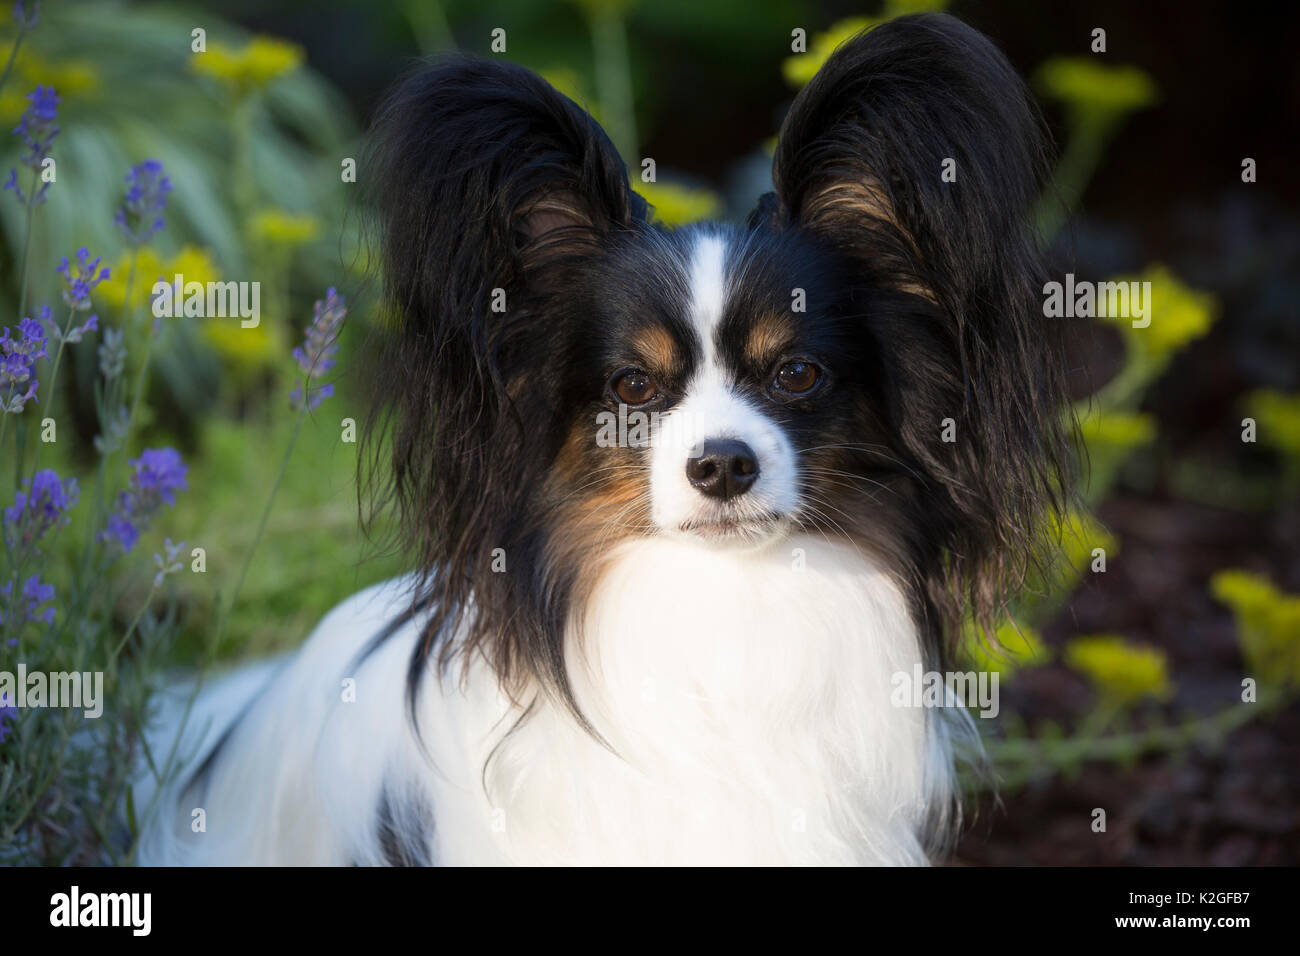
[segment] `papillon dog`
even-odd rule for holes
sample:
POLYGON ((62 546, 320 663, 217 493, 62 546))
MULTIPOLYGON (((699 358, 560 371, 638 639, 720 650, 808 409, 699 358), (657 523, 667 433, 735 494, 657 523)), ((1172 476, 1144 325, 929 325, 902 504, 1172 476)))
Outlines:
POLYGON ((456 55, 419 68, 381 108, 359 175, 368 183, 384 282, 364 493, 393 510, 413 573, 345 600, 293 656, 237 671, 197 696, 179 747, 190 763, 160 789, 142 781, 135 807, 155 807, 140 848, 142 862, 177 864, 925 864, 944 854, 960 813, 954 755, 973 724, 960 707, 900 706, 892 692, 895 675, 944 669, 962 632, 995 619, 1018 587, 1066 490, 1069 452, 1063 369, 1041 309, 1043 265, 1032 222, 1048 164, 1042 120, 1015 70, 987 38, 948 15, 913 15, 889 21, 844 43, 793 101, 775 144, 772 187, 744 224, 662 228, 632 187, 623 161, 592 117, 532 72, 503 60, 456 55))

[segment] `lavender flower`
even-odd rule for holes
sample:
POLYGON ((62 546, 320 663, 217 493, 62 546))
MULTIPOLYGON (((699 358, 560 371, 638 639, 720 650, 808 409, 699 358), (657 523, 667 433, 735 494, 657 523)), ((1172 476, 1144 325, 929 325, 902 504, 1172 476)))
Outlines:
POLYGON ((98 351, 99 367, 101 373, 105 379, 112 380, 121 375, 125 367, 127 355, 124 339, 124 334, 121 330, 110 327, 105 329, 98 351))
POLYGON ((63 302, 74 311, 88 310, 91 306, 90 294, 97 285, 111 276, 109 268, 98 269, 102 258, 96 257, 92 260, 87 249, 83 247, 76 252, 77 264, 75 275, 66 255, 62 258, 56 271, 63 275, 66 287, 62 292, 63 302))
POLYGON ((172 185, 168 177, 164 175, 162 163, 156 160, 147 160, 131 169, 125 180, 128 187, 123 204, 117 211, 114 220, 131 245, 142 245, 165 227, 163 214, 172 185))
POLYGON ((48 318, 48 309, 46 309, 46 325, 50 339, 55 342, 60 342, 68 344, 75 344, 81 341, 86 333, 98 330, 97 315, 92 314, 81 326, 71 326, 66 330, 60 328, 53 320, 48 318))
POLYGON ((79 487, 75 478, 61 479, 55 471, 46 469, 36 473, 25 492, 21 490, 15 492, 15 504, 3 511, 3 526, 5 539, 11 549, 21 549, 20 553, 26 553, 27 549, 36 546, 51 529, 68 522, 67 512, 76 505, 79 499, 79 487))
POLYGON ((102 433, 93 438, 93 446, 99 454, 104 455, 116 452, 124 443, 129 433, 130 427, 130 415, 129 410, 125 405, 120 405, 114 410, 104 412, 102 420, 102 433))
POLYGON ((20 32, 25 32, 35 27, 39 21, 39 0, 31 0, 31 2, 24 2, 24 0, 16 0, 12 12, 15 25, 20 32))
POLYGON ((7 727, 6 724, 10 722, 16 723, 18 712, 17 707, 9 703, 7 694, 0 696, 0 743, 3 743, 6 738, 12 731, 12 727, 7 727))
POLYGON ((0 412, 14 414, 21 412, 26 402, 36 398, 38 383, 34 376, 36 360, 47 357, 47 341, 42 324, 50 312, 45 307, 39 315, 40 322, 27 317, 21 320, 18 327, 19 338, 12 337, 10 329, 6 327, 0 334, 0 412))
MULTIPOLYGON (((38 175, 51 149, 53 140, 60 130, 57 124, 57 106, 61 101, 53 87, 39 85, 27 97, 29 104, 13 133, 21 138, 25 147, 18 161, 38 175)), ((43 181, 30 197, 18 186, 16 169, 11 169, 10 176, 3 188, 14 192, 20 202, 25 206, 37 206, 44 202, 50 183, 43 181)))
POLYGON ((118 510, 109 516, 105 530, 100 533, 101 540, 117 543, 124 552, 132 550, 142 529, 147 528, 155 514, 162 505, 175 506, 175 492, 187 488, 186 480, 187 468, 175 448, 145 449, 139 459, 129 462, 134 470, 127 489, 119 494, 118 510))
MULTIPOLYGON (((52 623, 55 613, 54 607, 43 608, 42 606, 54 600, 55 593, 53 585, 42 584, 38 575, 34 575, 25 582, 19 601, 15 609, 17 613, 16 627, 30 621, 35 621, 47 624, 52 623)), ((10 603, 14 582, 10 581, 0 588, 0 598, 4 599, 0 604, 0 624, 5 623, 7 618, 1 606, 10 603)), ((17 640, 10 640, 11 647, 17 640)))
POLYGON ((312 383, 319 380, 336 365, 334 357, 338 349, 337 338, 347 311, 345 301, 332 286, 327 291, 325 300, 315 302, 313 321, 307 330, 303 345, 294 349, 292 354, 304 375, 304 382, 294 389, 289 398, 294 408, 302 408, 304 404, 304 388, 306 392, 305 402, 307 410, 313 410, 334 393, 333 384, 325 383, 313 387, 312 383))
POLYGON ((166 576, 183 571, 184 561, 181 556, 185 546, 185 542, 173 543, 169 537, 164 540, 164 553, 155 553, 154 558, 155 565, 158 569, 154 579, 154 588, 161 587, 166 576))

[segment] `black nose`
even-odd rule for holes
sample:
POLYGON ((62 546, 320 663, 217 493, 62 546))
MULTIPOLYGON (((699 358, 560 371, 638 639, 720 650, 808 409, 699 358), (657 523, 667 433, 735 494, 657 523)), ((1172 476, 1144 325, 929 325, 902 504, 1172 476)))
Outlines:
POLYGON ((753 485, 759 474, 759 467, 755 454, 745 442, 731 439, 704 441, 700 457, 688 459, 686 466, 686 474, 691 484, 703 494, 724 500, 742 495, 753 485))

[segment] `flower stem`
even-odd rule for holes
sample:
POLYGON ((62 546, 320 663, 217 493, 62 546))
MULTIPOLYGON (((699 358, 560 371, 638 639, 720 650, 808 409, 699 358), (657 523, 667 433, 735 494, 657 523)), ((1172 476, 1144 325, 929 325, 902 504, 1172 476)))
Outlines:
POLYGON ((217 625, 216 640, 218 642, 234 608, 255 554, 265 530, 277 492, 287 471, 288 464, 301 432, 307 413, 305 405, 300 410, 289 442, 259 520, 252 543, 245 558, 223 614, 217 625))
MULTIPOLYGON (((129 442, 130 432, 135 423, 148 382, 148 374, 155 338, 154 330, 151 325, 147 327, 145 351, 137 376, 131 399, 131 407, 127 422, 127 435, 124 441, 124 447, 129 442)), ((129 296, 135 273, 137 252, 133 254, 128 278, 127 291, 129 296)), ((125 308, 124 328, 131 315, 131 308, 128 298, 125 308)))
MULTIPOLYGON (((47 384, 47 409, 52 409, 56 395, 55 387, 66 342, 66 337, 70 332, 74 324, 76 316, 76 310, 71 308, 65 328, 59 338, 59 343, 52 366, 49 382, 47 384)), ((42 442, 38 441, 33 455, 32 474, 33 479, 38 469, 42 442)))
POLYGON ((33 169, 32 185, 29 191, 25 208, 25 218, 23 248, 20 263, 20 292, 18 312, 19 318, 23 317, 26 308, 28 281, 28 275, 27 266, 31 241, 33 220, 34 202, 39 175, 39 171, 33 169))
MULTIPOLYGON (((66 337, 72 328, 75 321, 76 309, 70 309, 67 323, 59 339, 59 345, 55 355, 48 386, 49 405, 46 407, 52 407, 55 393, 54 387, 56 382, 66 341, 66 337)), ((34 451, 29 480, 29 489, 35 489, 35 476, 39 469, 40 456, 43 442, 38 440, 34 451)), ((15 580, 21 578, 25 566, 32 549, 29 547, 21 551, 16 562, 15 580)))
POLYGON ((11 72, 21 45, 26 33, 26 29, 20 29, 17 35, 2 73, 0 73, 0 90, 2 90, 11 72))
POLYGON ((110 660, 110 665, 114 665, 119 656, 138 625, 144 613, 151 604, 158 587, 155 581, 148 595, 142 603, 131 621, 122 638, 113 651, 110 660))
MULTIPOLYGON (((215 655, 266 527, 276 495, 284 477, 307 414, 305 405, 299 412, 292 434, 261 515, 253 541, 245 557, 235 585, 225 605, 221 610, 212 641, 208 648, 208 664, 215 655)), ((194 705, 202 686, 205 667, 201 668, 188 696, 175 738, 164 762, 161 773, 154 773, 158 783, 153 798, 141 818, 146 821, 150 818, 163 791, 164 783, 169 777, 194 705)), ((145 827, 142 826, 126 855, 126 859, 133 859, 145 827)))

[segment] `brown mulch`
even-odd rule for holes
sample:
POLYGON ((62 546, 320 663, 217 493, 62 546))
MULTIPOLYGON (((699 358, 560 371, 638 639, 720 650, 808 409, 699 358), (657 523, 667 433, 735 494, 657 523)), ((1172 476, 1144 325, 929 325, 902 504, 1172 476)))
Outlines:
MULTIPOLYGON (((1100 762, 1086 764, 1072 780, 1059 776, 984 800, 958 848, 954 863, 985 865, 1295 865, 1300 862, 1300 705, 1299 701, 1271 718, 1250 723, 1227 736, 1221 746, 1149 754, 1130 768, 1100 762), (1092 832, 1093 809, 1107 810, 1106 833, 1092 832)), ((1123 550, 1109 561, 1106 574, 1092 576, 1043 635, 1054 647, 1076 634, 1115 633, 1165 650, 1177 692, 1164 711, 1171 718, 1213 713, 1239 700, 1243 667, 1231 614, 1207 593, 1209 576, 1223 567, 1243 567, 1266 574, 1281 587, 1295 592, 1300 521, 1295 508, 1255 515, 1123 491, 1100 508, 1100 516, 1120 538, 1123 550)), ((1059 664, 1020 672, 1003 690, 1003 706, 1013 708, 1031 725, 1048 719, 1071 727, 1092 705, 1088 684, 1059 664)))

